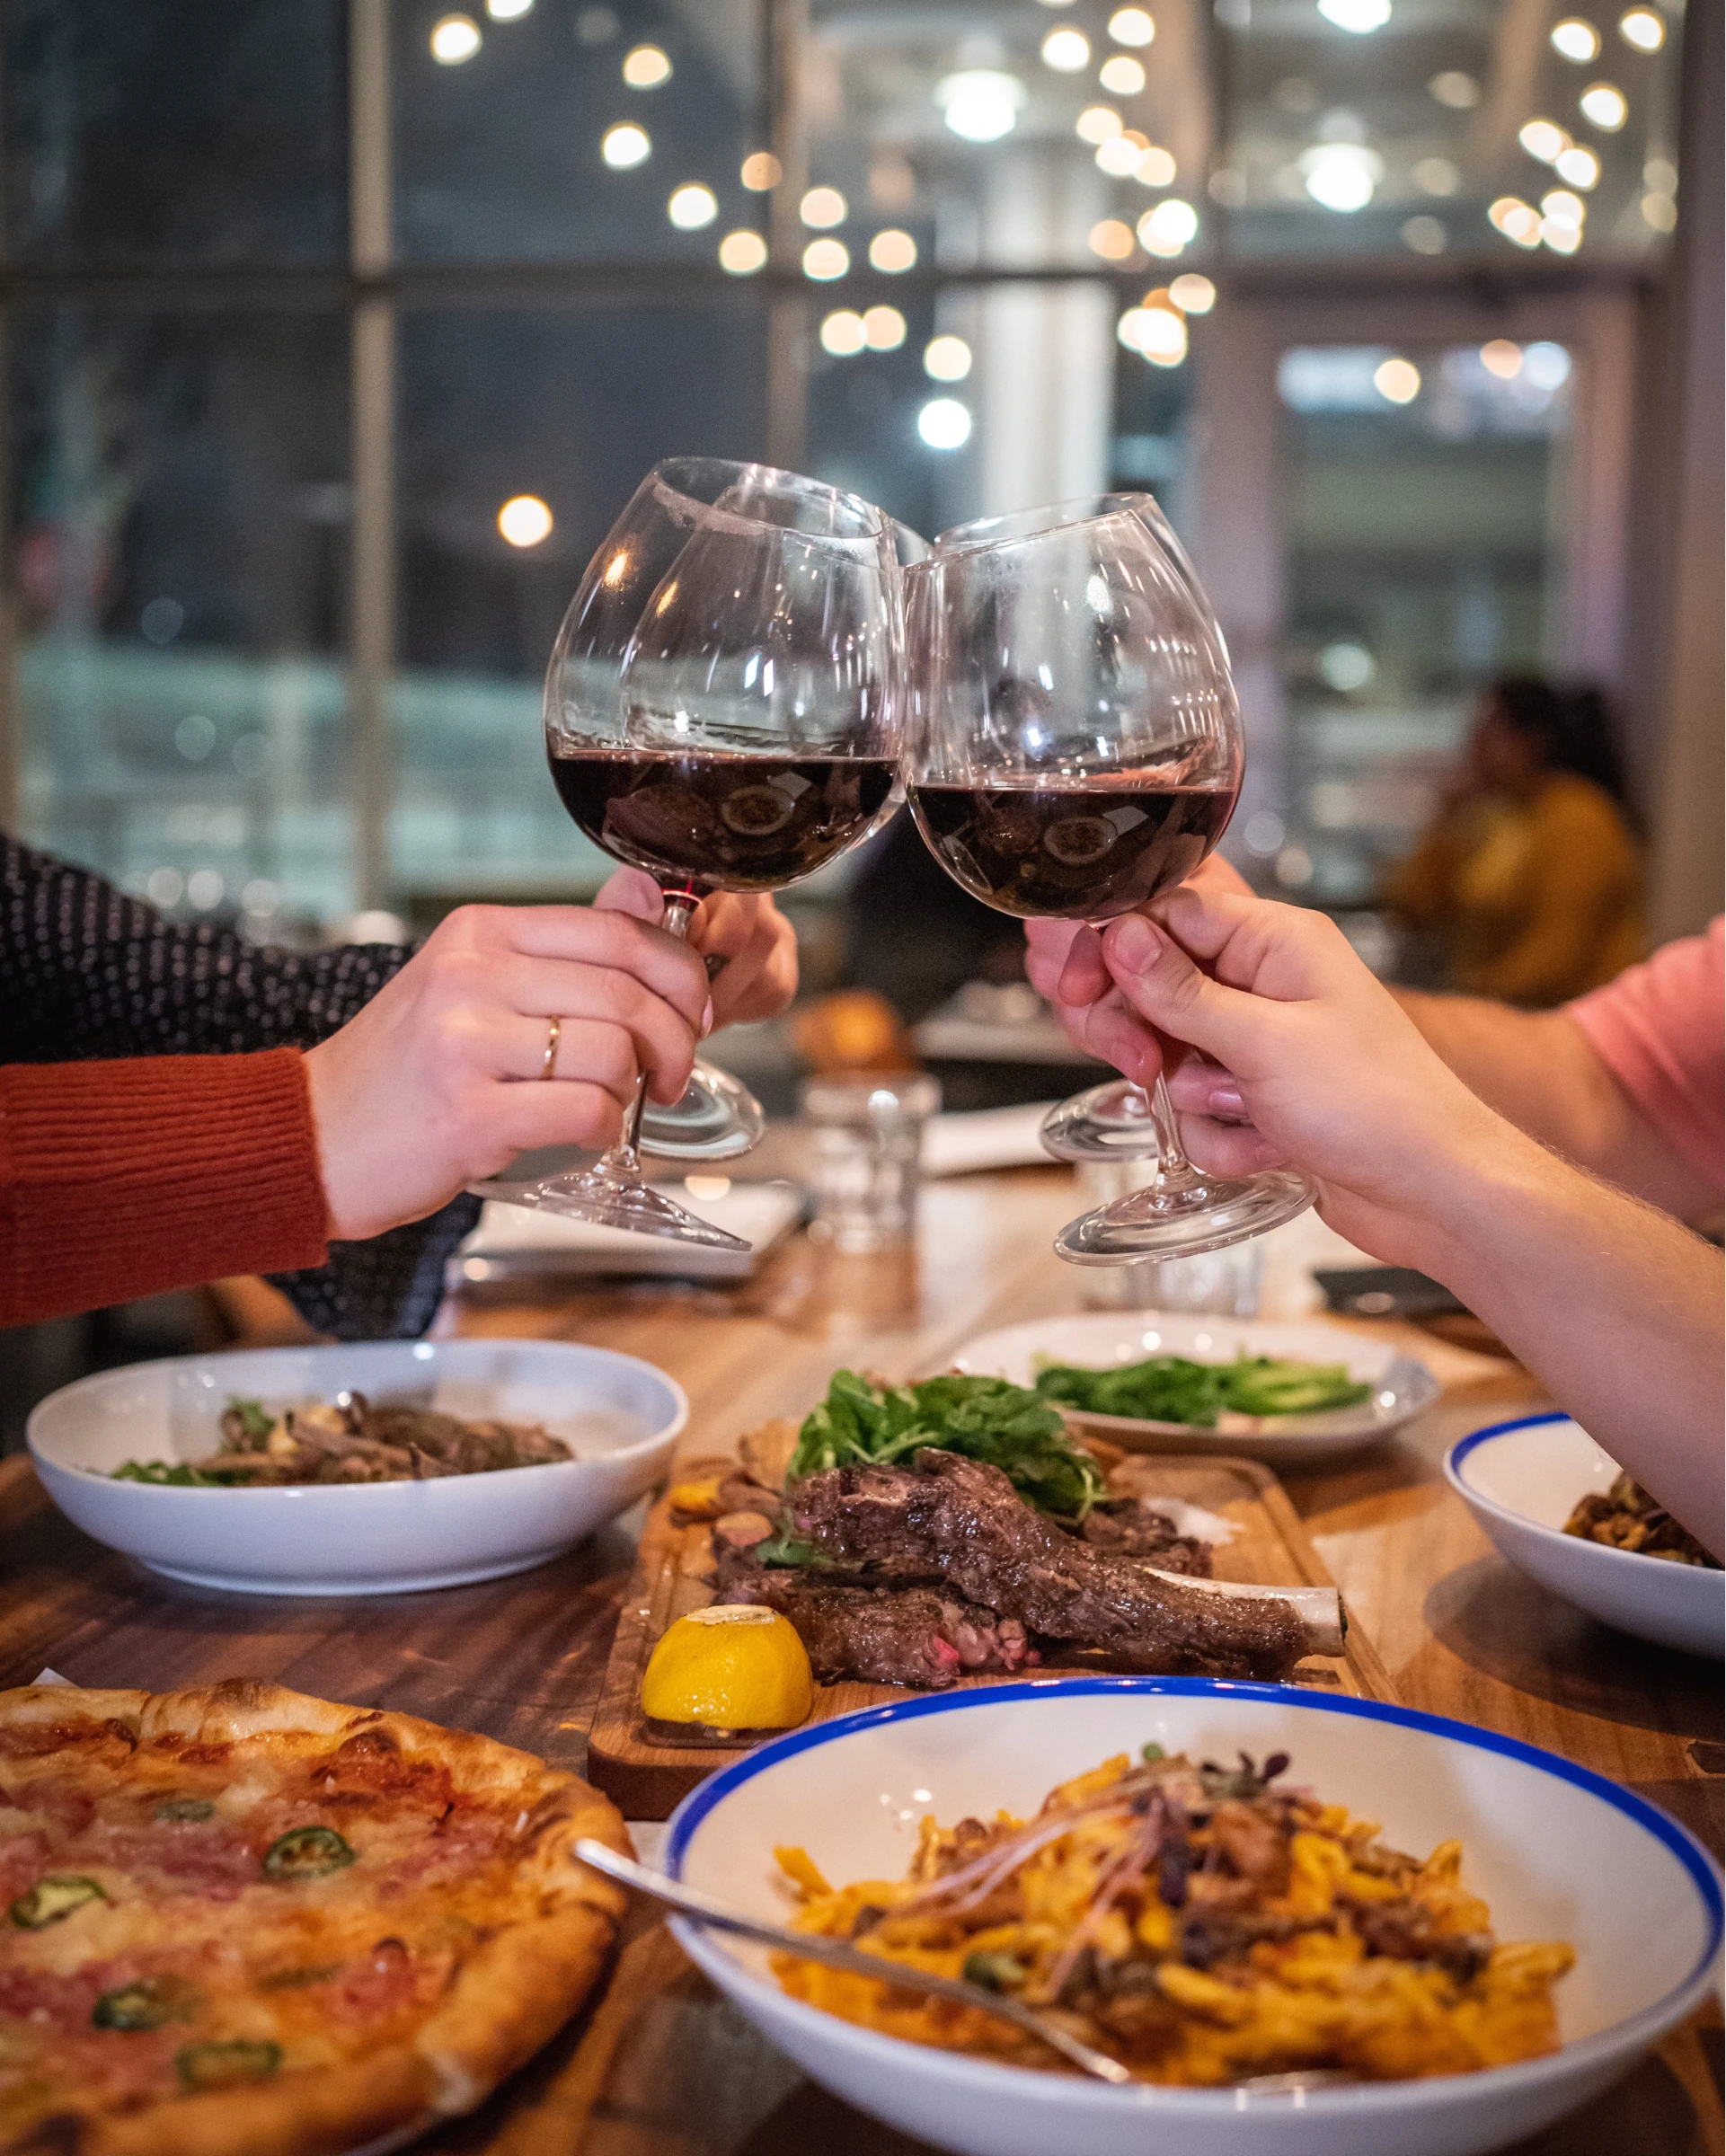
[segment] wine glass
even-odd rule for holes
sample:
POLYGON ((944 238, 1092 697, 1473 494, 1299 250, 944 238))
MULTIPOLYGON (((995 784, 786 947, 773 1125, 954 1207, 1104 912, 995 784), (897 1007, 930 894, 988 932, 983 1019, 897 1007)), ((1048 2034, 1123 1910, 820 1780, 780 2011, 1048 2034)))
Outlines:
MULTIPOLYGON (((1238 709, 1225 658, 1189 582, 1136 507, 1090 512, 1090 502, 987 523, 972 535, 944 535, 930 560, 906 570, 908 706, 906 779, 913 816, 938 860, 964 888, 1003 913, 1101 922, 1132 909, 1192 873, 1220 839, 1238 796, 1244 758, 1238 709)), ((1159 1170, 1149 1186, 1067 1224, 1055 1247, 1073 1262, 1101 1264, 1198 1254, 1250 1238, 1306 1208, 1314 1194, 1304 1177, 1284 1169, 1234 1180, 1207 1176, 1185 1159, 1161 1077, 1128 1139, 1155 1134, 1159 1170)), ((1131 1157, 1123 1144, 1103 1144, 1105 1158, 1131 1157)), ((1070 1126, 1083 1133, 1085 1114, 1075 1102, 1070 1126)))
MULTIPOLYGON (((1137 517, 1173 566, 1192 598, 1200 626, 1214 643, 1216 662, 1226 674, 1228 660, 1226 641, 1187 552, 1160 505, 1148 491, 1116 490, 1074 499, 1052 507, 972 520, 939 535, 935 551, 958 552, 978 544, 1029 535, 1050 527, 1124 511, 1137 517)), ((1149 1093, 1136 1082, 1116 1075, 1057 1105, 1045 1118, 1040 1134, 1045 1149, 1057 1158, 1075 1162, 1104 1161, 1117 1163, 1156 1156, 1160 1151, 1149 1093)))
MULTIPOLYGON (((902 633, 895 539, 882 514, 857 498, 767 466, 676 458, 654 468, 594 557, 567 614, 548 672, 544 715, 548 760, 562 803, 579 826, 607 853, 653 873, 664 894, 666 930, 681 937, 704 893, 773 891, 800 880, 871 834, 893 804, 901 694, 902 633)), ((609 1225, 727 1248, 747 1247, 648 1188, 640 1172, 644 1077, 621 1142, 589 1169, 542 1180, 527 1202, 609 1225)), ((760 1132, 759 1110, 737 1082, 703 1073, 695 1135, 682 1156, 712 1159, 746 1149, 760 1132)))

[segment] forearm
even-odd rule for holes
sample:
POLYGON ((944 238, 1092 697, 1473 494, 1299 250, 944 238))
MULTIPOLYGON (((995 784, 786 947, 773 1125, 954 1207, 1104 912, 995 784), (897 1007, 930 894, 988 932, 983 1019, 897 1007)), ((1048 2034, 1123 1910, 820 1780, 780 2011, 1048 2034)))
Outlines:
POLYGON ((1436 1054, 1487 1106, 1551 1151, 1683 1220, 1699 1217, 1715 1202, 1713 1194, 1689 1162, 1649 1123, 1613 1077, 1581 1030, 1562 1010, 1532 1014, 1479 998, 1422 994, 1396 988, 1393 995, 1436 1054))
POLYGON ((1609 1454, 1718 1555, 1722 1550, 1722 1261, 1720 1252, 1663 1214, 1575 1170, 1500 1124, 1497 1143, 1472 1147, 1469 1159, 1435 1163, 1420 1197, 1420 1263, 1480 1315, 1609 1454))

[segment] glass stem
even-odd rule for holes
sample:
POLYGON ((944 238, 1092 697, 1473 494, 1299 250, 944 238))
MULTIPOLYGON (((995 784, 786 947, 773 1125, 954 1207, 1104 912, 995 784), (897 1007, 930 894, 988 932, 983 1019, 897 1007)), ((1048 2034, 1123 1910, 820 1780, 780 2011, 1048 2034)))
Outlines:
MULTIPOLYGON (((643 1180, 638 1148, 646 1104, 648 1076, 644 1069, 637 1072, 632 1103, 619 1141, 603 1155, 597 1168, 600 1174, 634 1183, 643 1180)), ((663 891, 664 914, 661 924, 664 932, 679 941, 686 941, 693 916, 700 902, 695 893, 686 890, 663 891)))
POLYGON ((1196 1173, 1184 1153, 1179 1139, 1177 1120, 1163 1074, 1159 1074, 1150 1095, 1151 1118, 1158 1143, 1158 1181, 1164 1183, 1185 1182, 1196 1180, 1196 1173))

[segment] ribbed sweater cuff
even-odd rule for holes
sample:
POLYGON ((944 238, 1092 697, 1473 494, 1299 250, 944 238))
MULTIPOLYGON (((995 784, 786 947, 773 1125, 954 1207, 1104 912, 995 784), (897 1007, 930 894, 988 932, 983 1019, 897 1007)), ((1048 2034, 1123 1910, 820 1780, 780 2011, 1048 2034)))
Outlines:
POLYGON ((326 1257, 327 1218, 303 1057, 287 1048, 246 1055, 174 1056, 0 1067, 0 1324, 22 1324, 244 1272, 280 1271, 320 1265, 326 1257))

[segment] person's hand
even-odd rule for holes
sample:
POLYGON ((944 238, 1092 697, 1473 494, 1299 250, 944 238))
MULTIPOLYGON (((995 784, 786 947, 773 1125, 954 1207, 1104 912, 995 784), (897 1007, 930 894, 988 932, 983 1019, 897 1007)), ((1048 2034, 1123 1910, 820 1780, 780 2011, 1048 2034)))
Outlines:
MULTIPOLYGON (((1050 1004, 1073 1046, 1115 1066, 1132 1081, 1148 1088, 1164 1067, 1163 1046, 1115 985, 1103 960, 1100 932, 1085 923, 1056 919, 1031 919, 1025 922, 1027 978, 1050 1004)), ((1250 886, 1227 862, 1212 853, 1183 888, 1251 897, 1250 886)))
POLYGON ((430 1213, 470 1182, 495 1175, 519 1152, 551 1145, 606 1146, 617 1139, 642 1068, 654 1099, 668 1104, 682 1097, 699 1038, 711 1021, 708 985, 700 959, 690 948, 623 910, 554 906, 528 907, 466 906, 448 915, 408 963, 345 1027, 308 1052, 305 1062, 332 1237, 358 1240, 430 1213), (553 1017, 560 1020, 556 1060, 548 1080, 542 1077, 553 1017))
MULTIPOLYGON (((794 929, 767 895, 743 896, 721 893, 704 899, 691 922, 688 943, 705 960, 723 961, 713 973, 711 986, 714 1026, 766 1020, 777 1015, 793 998, 798 985, 798 958, 794 929)), ((598 892, 594 904, 601 909, 624 911, 657 927, 663 917, 663 899, 659 885, 646 872, 627 867, 615 871, 598 892)))
POLYGON ((1198 1167, 1219 1175, 1240 1175, 1283 1160, 1295 1162, 1320 1184, 1320 1214, 1343 1234, 1384 1259, 1435 1270, 1434 1243, 1454 1229, 1448 1206, 1481 1160, 1526 1144, 1441 1063, 1391 995, 1359 960, 1332 922, 1315 913, 1189 884, 1154 902, 1148 919, 1133 914, 1110 923, 1101 937, 1102 959, 1113 985, 1139 1021, 1175 1041, 1192 1044, 1208 1058, 1208 1109, 1180 1117, 1181 1141, 1198 1167), (1223 1106, 1247 1119, 1241 1128, 1218 1117, 1223 1106))

